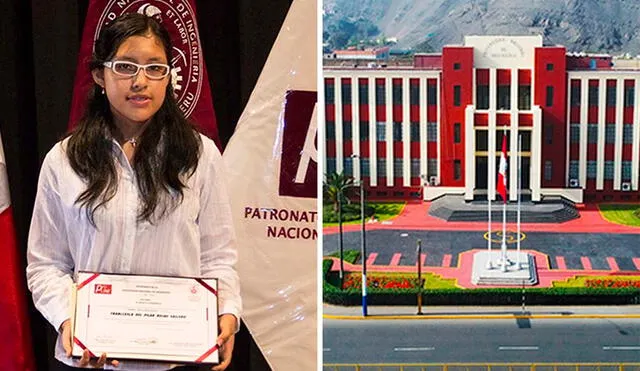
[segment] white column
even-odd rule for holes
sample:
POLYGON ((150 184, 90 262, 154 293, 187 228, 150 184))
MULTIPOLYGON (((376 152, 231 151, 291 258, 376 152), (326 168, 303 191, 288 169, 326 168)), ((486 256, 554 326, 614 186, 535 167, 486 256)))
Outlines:
POLYGON ((475 150, 474 120, 475 106, 469 104, 465 109, 465 121, 464 125, 465 145, 465 200, 470 201, 474 199, 475 177, 475 150))
POLYGON ((614 179, 613 190, 621 190, 621 182, 623 138, 622 139, 623 131, 623 126, 624 88, 624 80, 619 77, 616 81, 616 88, 615 131, 615 138, 614 161, 614 179))
POLYGON ((488 189, 487 190, 488 199, 492 200, 496 200, 496 128, 497 112, 496 114, 497 100, 496 96, 497 92, 497 72, 495 68, 489 68, 489 99, 488 122, 488 153, 487 164, 488 168, 487 173, 488 180, 487 185, 488 189))
POLYGON ((402 77, 402 87, 403 89, 402 100, 403 120, 402 125, 403 157, 403 187, 411 187, 411 169, 410 146, 410 81, 409 77, 402 77))
POLYGON ((440 77, 442 75, 438 75, 436 79, 436 116, 437 123, 436 121, 437 154, 436 163, 438 184, 440 184, 441 174, 441 143, 443 138, 440 137, 441 129, 441 95, 442 93, 440 77))
POLYGON ((392 97, 393 93, 393 82, 391 77, 385 77, 385 91, 386 125, 385 124, 386 133, 386 185, 391 188, 394 184, 394 171, 393 164, 394 160, 393 155, 393 101, 392 97))
POLYGON ((368 93, 369 97, 368 102, 369 106, 369 161, 370 187, 377 187, 377 128, 376 105, 375 97, 376 95, 376 84, 374 76, 369 76, 368 83, 368 93))
POLYGON ((571 83, 572 79, 568 76, 567 83, 567 99, 566 112, 567 112, 565 120, 566 124, 566 128, 565 130, 566 136, 565 140, 566 144, 565 163, 565 180, 564 185, 565 187, 569 186, 569 180, 570 164, 571 128, 571 104, 572 94, 571 96, 572 89, 572 85, 571 83))
POLYGON ((640 157, 640 79, 636 78, 634 82, 634 97, 633 120, 633 130, 632 153, 632 175, 631 182, 633 191, 637 191, 639 187, 638 181, 640 157))
MULTIPOLYGON (((359 126, 360 119, 359 115, 360 111, 359 88, 359 80, 357 76, 351 78, 352 102, 351 101, 352 113, 352 152, 359 156, 359 161, 361 161, 360 144, 360 135, 359 131, 360 125, 359 126)), ((361 182, 360 165, 356 166, 356 165, 352 158, 352 164, 354 179, 361 182)))
POLYGON ((587 156, 588 134, 588 88, 589 82, 587 78, 580 78, 581 87, 580 108, 580 137, 579 170, 579 179, 580 185, 583 189, 586 188, 587 178, 587 156))
POLYGON ((518 89, 518 69, 511 69, 510 73, 511 77, 510 97, 511 101, 510 110, 510 126, 509 135, 510 139, 509 146, 509 150, 510 154, 508 162, 509 176, 509 183, 508 196, 510 201, 517 201, 518 191, 518 185, 517 181, 518 175, 517 162, 516 164, 518 144, 518 108, 517 103, 518 95, 517 97, 518 89))
POLYGON ((531 136, 531 149, 530 172, 531 197, 534 202, 540 201, 541 197, 541 144, 542 140, 541 136, 542 118, 542 112, 540 107, 536 105, 532 106, 533 116, 533 128, 531 136))
POLYGON ((335 99, 335 132, 336 154, 336 172, 341 174, 344 170, 343 161, 344 156, 343 149, 343 120, 342 87, 342 77, 336 77, 334 93, 335 99))
POLYGON ((427 173, 428 154, 427 153, 427 114, 428 110, 427 97, 427 78, 419 78, 420 89, 419 109, 420 115, 420 174, 426 175, 427 173))
POLYGON ((600 77, 599 81, 598 110, 598 132, 597 155, 597 169, 596 190, 603 190, 604 186, 604 174, 605 152, 605 133, 606 103, 606 79, 600 77))

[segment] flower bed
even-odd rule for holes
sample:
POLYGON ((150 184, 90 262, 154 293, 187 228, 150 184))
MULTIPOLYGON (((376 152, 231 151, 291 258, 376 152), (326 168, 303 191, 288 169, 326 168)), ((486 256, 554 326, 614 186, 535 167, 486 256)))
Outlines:
POLYGON ((590 288, 640 288, 640 280, 628 279, 585 279, 585 287, 590 288))

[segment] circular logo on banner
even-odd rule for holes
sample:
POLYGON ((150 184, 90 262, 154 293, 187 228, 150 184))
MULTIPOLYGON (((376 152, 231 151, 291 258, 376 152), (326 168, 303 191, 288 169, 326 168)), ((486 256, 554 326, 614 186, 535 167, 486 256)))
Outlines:
POLYGON ((94 35, 95 42, 102 28, 122 14, 136 12, 154 18, 168 30, 172 37, 173 51, 170 63, 172 67, 171 76, 171 81, 178 104, 184 115, 188 117, 193 111, 201 93, 203 66, 200 43, 195 13, 188 0, 109 0, 99 19, 94 35))

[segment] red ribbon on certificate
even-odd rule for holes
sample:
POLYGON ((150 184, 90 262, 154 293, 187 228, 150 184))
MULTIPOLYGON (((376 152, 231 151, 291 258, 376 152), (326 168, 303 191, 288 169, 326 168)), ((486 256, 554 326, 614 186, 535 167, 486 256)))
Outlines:
POLYGON ((89 352, 90 357, 96 357, 96 355, 92 352, 76 337, 73 338, 74 343, 78 345, 82 350, 88 350, 89 352))
POLYGON ((219 346, 217 344, 211 348, 206 352, 194 361, 196 362, 194 363, 201 363, 210 355, 217 350, 218 350, 219 346))
POLYGON ((215 295, 217 296, 218 295, 216 290, 209 285, 201 279, 194 279, 204 287, 215 295))
POLYGON ((77 286, 77 290, 79 290, 95 279, 100 275, 99 273, 95 273, 77 286))

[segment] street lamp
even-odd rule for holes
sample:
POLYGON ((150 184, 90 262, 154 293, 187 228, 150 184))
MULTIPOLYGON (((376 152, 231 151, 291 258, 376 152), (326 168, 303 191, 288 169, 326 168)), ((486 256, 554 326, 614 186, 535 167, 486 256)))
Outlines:
POLYGON ((342 202, 343 192, 340 187, 338 190, 338 208, 339 230, 339 244, 340 266, 339 274, 340 286, 341 291, 344 285, 344 256, 343 243, 342 208, 342 202))
POLYGON ((360 156, 357 154, 352 154, 351 158, 358 160, 359 176, 360 199, 361 217, 361 245, 362 267, 362 310, 363 316, 367 317, 367 290, 366 267, 366 251, 365 228, 365 202, 363 175, 362 162, 360 156))

